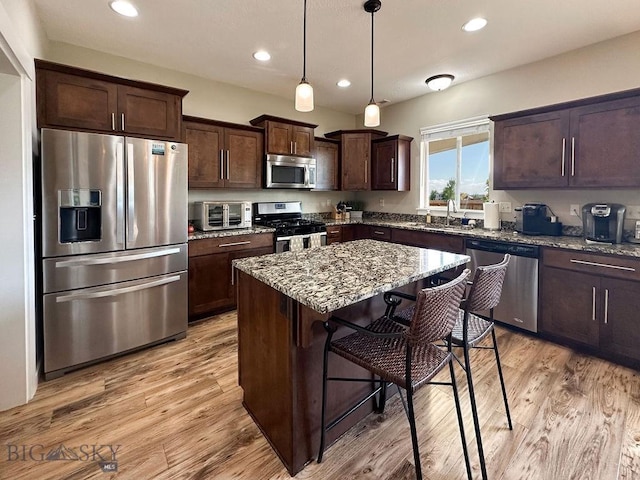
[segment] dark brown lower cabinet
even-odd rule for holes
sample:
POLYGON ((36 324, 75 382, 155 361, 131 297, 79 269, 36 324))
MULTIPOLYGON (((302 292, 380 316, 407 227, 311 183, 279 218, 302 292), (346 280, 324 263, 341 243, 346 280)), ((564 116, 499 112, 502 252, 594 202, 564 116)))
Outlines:
POLYGON ((236 289, 233 277, 232 263, 234 259, 273 253, 273 234, 256 234, 252 235, 242 235, 189 241, 189 318, 192 320, 216 313, 236 308, 236 289))
POLYGON ((541 272, 540 321, 539 331, 552 339, 572 345, 588 347, 592 351, 613 360, 638 366, 640 362, 640 329, 637 321, 640 310, 640 260, 629 257, 599 255, 545 248, 543 252, 543 264, 541 272))
POLYGON ((342 235, 342 231, 343 227, 341 226, 327 226, 326 231, 327 234, 326 239, 326 244, 329 245, 333 243, 339 243, 343 241, 342 235))
POLYGON ((464 237, 456 235, 451 235, 440 233, 417 231, 401 229, 391 229, 391 241, 397 243, 425 248, 430 248, 455 253, 464 253, 465 249, 465 242, 464 237))

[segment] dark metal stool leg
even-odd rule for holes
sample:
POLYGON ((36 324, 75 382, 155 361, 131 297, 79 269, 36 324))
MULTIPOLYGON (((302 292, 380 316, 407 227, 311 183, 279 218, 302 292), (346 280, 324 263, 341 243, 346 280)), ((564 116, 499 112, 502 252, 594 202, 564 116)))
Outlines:
POLYGON ((422 480, 421 464, 420 459, 418 441, 413 402, 413 395, 411 386, 407 384, 407 400, 409 419, 410 428, 412 440, 414 458, 416 473, 417 480, 422 480))
POLYGON ((457 416, 460 432, 465 463, 467 474, 468 479, 472 480, 472 475, 471 468, 463 422, 461 407, 460 403, 458 390, 454 372, 453 364, 450 360, 449 365, 451 379, 451 383, 453 390, 457 416))
POLYGON ((482 442, 479 421, 472 377, 469 353, 469 349, 466 344, 463 349, 464 351, 465 363, 468 387, 474 425, 481 469, 482 476, 483 480, 487 480, 487 475, 482 442))
POLYGON ((496 360, 502 391, 505 408, 508 422, 509 429, 513 430, 509 407, 508 402, 506 389, 503 376, 499 354, 495 332, 495 329, 492 329, 493 346, 495 354, 496 360))
POLYGON ((380 386, 380 390, 377 408, 376 409, 376 413, 380 414, 384 413, 385 406, 386 402, 387 392, 387 383, 384 379, 380 378, 381 383, 380 386))

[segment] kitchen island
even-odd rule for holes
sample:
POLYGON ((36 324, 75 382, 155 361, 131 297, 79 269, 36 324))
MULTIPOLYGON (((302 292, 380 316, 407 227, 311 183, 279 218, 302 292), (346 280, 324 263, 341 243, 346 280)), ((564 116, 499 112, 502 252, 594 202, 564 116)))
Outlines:
MULTIPOLYGON (((243 403, 290 473, 294 475, 316 456, 319 442, 322 377, 322 354, 326 335, 322 323, 333 314, 360 324, 383 314, 385 306, 381 293, 394 289, 414 293, 425 286, 428 278, 448 270, 462 267, 469 260, 469 256, 372 240, 358 240, 321 247, 236 260, 233 265, 237 269, 239 382, 243 390, 243 403)), ((346 408, 370 389, 371 385, 350 383, 330 391, 327 403, 327 414, 330 419, 346 408)), ((364 406, 328 433, 327 442, 331 443, 354 424, 372 411, 372 403, 364 406)), ((338 376, 363 375, 363 371, 353 364, 331 355, 329 366, 331 373, 338 376)), ((347 332, 339 330, 336 337, 347 332)))

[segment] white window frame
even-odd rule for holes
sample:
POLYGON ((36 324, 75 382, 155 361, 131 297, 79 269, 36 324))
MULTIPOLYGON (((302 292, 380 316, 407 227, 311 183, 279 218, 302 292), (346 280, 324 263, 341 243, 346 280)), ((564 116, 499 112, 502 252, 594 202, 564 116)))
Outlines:
MULTIPOLYGON (((446 123, 420 129, 421 138, 420 147, 420 196, 419 200, 420 204, 417 210, 420 215, 428 212, 437 214, 446 212, 446 207, 438 206, 431 206, 427 205, 429 180, 428 175, 428 161, 429 153, 428 146, 429 142, 434 141, 454 138, 486 132, 488 133, 489 139, 489 178, 491 178, 492 162, 493 125, 488 115, 484 115, 453 122, 446 123)), ((460 209, 459 204, 459 199, 456 199, 456 207, 460 216, 465 214, 469 218, 483 218, 483 210, 460 209)), ((460 155, 458 155, 457 163, 458 175, 460 175, 461 163, 460 155)))

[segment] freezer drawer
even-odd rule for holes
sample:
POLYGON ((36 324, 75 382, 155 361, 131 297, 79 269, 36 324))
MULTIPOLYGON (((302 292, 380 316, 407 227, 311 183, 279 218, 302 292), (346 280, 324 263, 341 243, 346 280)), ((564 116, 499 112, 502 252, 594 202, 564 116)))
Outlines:
POLYGON ((45 295, 43 311, 44 325, 44 363, 45 379, 53 378, 77 366, 169 338, 185 334, 187 327, 187 295, 188 277, 186 271, 99 287, 45 295))
POLYGON ((55 292, 84 288, 137 279, 186 270, 188 266, 188 249, 186 243, 178 245, 99 254, 63 257, 45 259, 43 263, 43 290, 45 294, 55 292))

